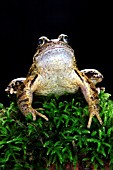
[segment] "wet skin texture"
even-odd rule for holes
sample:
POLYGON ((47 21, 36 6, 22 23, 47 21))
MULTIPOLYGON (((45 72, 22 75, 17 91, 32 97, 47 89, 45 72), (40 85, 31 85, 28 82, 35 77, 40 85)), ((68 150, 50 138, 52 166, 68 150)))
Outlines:
POLYGON ((63 34, 59 35, 57 39, 53 39, 49 40, 47 37, 43 36, 39 38, 38 43, 38 47, 36 52, 33 58, 33 62, 30 68, 26 77, 27 78, 18 78, 11 81, 6 89, 7 92, 11 94, 15 93, 17 97, 17 102, 18 106, 22 113, 27 117, 28 113, 32 113, 33 119, 34 120, 36 120, 36 115, 38 115, 42 117, 46 120, 48 121, 48 118, 44 115, 32 108, 33 94, 38 95, 36 96, 40 95, 47 96, 51 94, 56 95, 62 95, 66 93, 76 93, 78 90, 80 88, 88 104, 89 108, 89 120, 87 126, 89 128, 90 128, 93 116, 96 115, 96 116, 101 125, 102 121, 99 115, 99 103, 98 92, 95 85, 99 82, 102 81, 103 77, 101 73, 98 71, 94 69, 85 69, 80 71, 77 67, 76 62, 74 51, 68 44, 68 39, 67 35, 63 34))

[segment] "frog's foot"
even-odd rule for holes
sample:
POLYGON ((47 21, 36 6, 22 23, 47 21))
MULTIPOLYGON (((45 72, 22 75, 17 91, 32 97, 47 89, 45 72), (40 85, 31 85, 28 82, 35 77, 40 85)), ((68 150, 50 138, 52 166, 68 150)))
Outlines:
POLYGON ((17 92, 18 87, 23 83, 23 80, 24 82, 26 78, 18 78, 14 79, 10 82, 5 90, 9 95, 16 94, 17 92))
POLYGON ((20 100, 20 101, 16 103, 18 104, 20 109, 22 113, 26 116, 30 113, 32 114, 34 122, 36 119, 36 115, 37 115, 43 118, 48 121, 48 118, 47 117, 36 110, 32 108, 30 103, 28 103, 27 99, 22 99, 24 100, 20 100))
POLYGON ((102 81, 103 80, 103 76, 98 70, 94 69, 84 69, 80 71, 85 74, 88 78, 89 79, 95 84, 96 84, 102 81))
MULTIPOLYGON (((23 111, 21 107, 21 110, 24 113, 25 116, 27 116, 28 115, 28 113, 31 113, 33 117, 33 121, 35 121, 36 120, 36 115, 37 115, 43 118, 47 121, 48 121, 48 118, 44 115, 34 109, 32 107, 31 108, 27 108, 25 112, 25 108, 24 108, 24 112, 23 111)), ((24 106, 25 107, 25 106, 24 106)))
MULTIPOLYGON (((98 70, 94 69, 85 69, 80 71, 83 72, 88 78, 89 79, 96 85, 98 83, 102 81, 104 77, 103 76, 98 70)), ((105 91, 105 87, 96 87, 98 93, 99 95, 101 90, 105 91)))
MULTIPOLYGON (((90 108, 89 106, 89 110, 90 114, 88 123, 87 128, 90 128, 92 121, 93 116, 95 116, 95 114, 98 120, 101 125, 103 124, 102 120, 99 114, 99 109, 97 108, 98 109, 96 109, 91 106, 90 108)), ((96 106, 98 107, 98 105, 96 106)))
POLYGON ((30 77, 29 77, 18 86, 17 93, 16 92, 17 100, 17 104, 20 110, 23 114, 23 115, 27 116, 30 112, 32 114, 34 122, 36 119, 36 117, 37 115, 43 118, 48 121, 48 118, 44 115, 37 111, 36 109, 32 108, 33 92, 31 87, 34 85, 36 87, 35 83, 37 82, 33 81, 37 78, 33 76, 32 76, 30 77))

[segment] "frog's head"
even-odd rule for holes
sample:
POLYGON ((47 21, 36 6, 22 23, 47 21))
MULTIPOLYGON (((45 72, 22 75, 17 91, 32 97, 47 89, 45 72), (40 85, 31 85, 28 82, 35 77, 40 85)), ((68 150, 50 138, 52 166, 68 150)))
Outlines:
POLYGON ((33 61, 39 65, 37 66, 42 66, 42 65, 46 67, 46 65, 55 66, 55 69, 58 65, 58 67, 66 65, 70 67, 71 65, 72 67, 72 63, 75 63, 74 51, 68 43, 68 36, 64 34, 60 34, 57 39, 48 39, 47 37, 43 36, 38 39, 38 46, 36 54, 34 56, 33 61))

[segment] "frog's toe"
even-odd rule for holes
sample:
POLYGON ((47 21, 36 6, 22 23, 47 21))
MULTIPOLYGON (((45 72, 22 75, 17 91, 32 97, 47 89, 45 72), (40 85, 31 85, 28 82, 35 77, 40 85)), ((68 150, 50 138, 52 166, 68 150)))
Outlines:
POLYGON ((33 117, 33 121, 37 120, 36 119, 36 115, 37 115, 43 118, 47 121, 49 120, 47 117, 34 109, 33 109, 32 113, 31 111, 33 117))
POLYGON ((102 125, 103 123, 98 111, 94 111, 90 113, 89 120, 87 126, 87 128, 90 128, 92 122, 93 116, 94 118, 95 114, 100 124, 102 125))
POLYGON ((14 79, 10 82, 5 90, 9 95, 16 94, 17 92, 18 86, 21 85, 26 78, 16 78, 18 79, 14 79))
POLYGON ((101 91, 105 91, 105 87, 98 87, 96 88, 98 93, 99 95, 101 91))
POLYGON ((15 92, 14 88, 10 87, 9 85, 5 90, 7 93, 13 95, 11 94, 16 94, 16 90, 15 92))
POLYGON ((47 121, 49 120, 47 117, 39 112, 36 112, 37 115, 43 118, 47 121))

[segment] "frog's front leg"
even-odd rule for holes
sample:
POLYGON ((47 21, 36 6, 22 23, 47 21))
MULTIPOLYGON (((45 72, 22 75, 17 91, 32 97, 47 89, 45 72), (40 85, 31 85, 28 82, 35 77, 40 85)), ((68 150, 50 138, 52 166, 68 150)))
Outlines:
POLYGON ((44 115, 37 111, 33 108, 32 108, 33 92, 36 90, 37 86, 37 79, 38 75, 34 75, 36 76, 30 76, 27 78, 26 79, 18 88, 17 93, 17 103, 19 108, 22 113, 26 116, 30 113, 32 114, 33 118, 33 120, 36 120, 36 115, 37 115, 44 118, 46 120, 48 120, 48 118, 44 115))
POLYGON ((94 83, 89 79, 88 78, 84 73, 85 72, 80 72, 79 70, 75 68, 75 72, 77 76, 77 82, 79 87, 81 88, 82 92, 83 93, 86 100, 89 106, 89 110, 90 114, 88 123, 87 127, 90 128, 93 116, 96 115, 97 118, 101 125, 102 123, 102 122, 101 118, 99 114, 99 103, 98 92, 96 88, 94 83))

